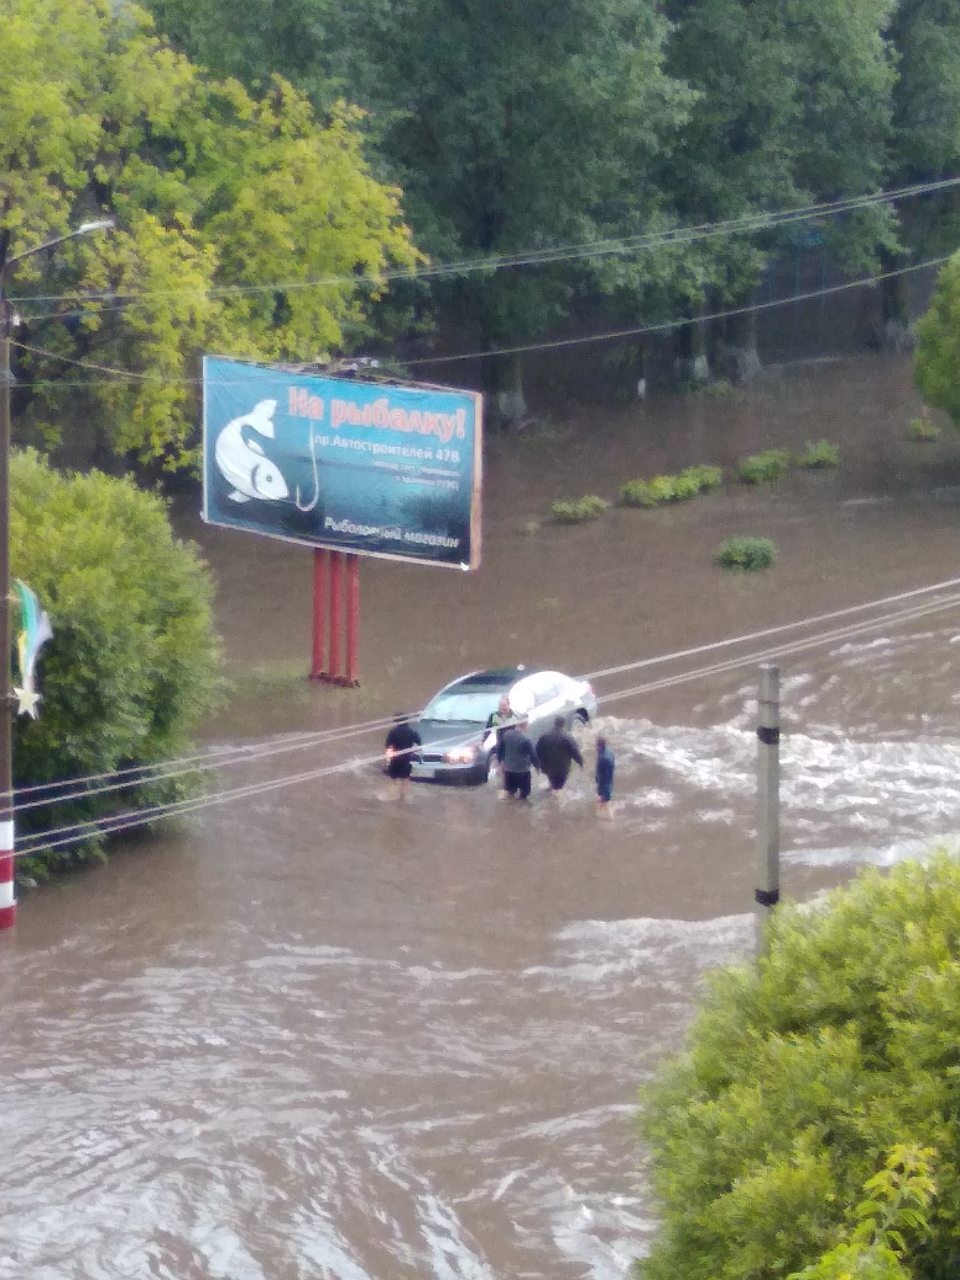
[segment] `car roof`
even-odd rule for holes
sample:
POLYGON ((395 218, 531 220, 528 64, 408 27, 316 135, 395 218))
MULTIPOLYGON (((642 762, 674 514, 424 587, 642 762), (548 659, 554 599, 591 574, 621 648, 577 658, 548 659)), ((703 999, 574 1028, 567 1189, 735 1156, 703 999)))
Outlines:
POLYGON ((489 669, 472 672, 453 681, 446 688, 457 686, 472 685, 480 687, 502 687, 507 688, 525 676, 533 673, 521 664, 517 666, 489 669))

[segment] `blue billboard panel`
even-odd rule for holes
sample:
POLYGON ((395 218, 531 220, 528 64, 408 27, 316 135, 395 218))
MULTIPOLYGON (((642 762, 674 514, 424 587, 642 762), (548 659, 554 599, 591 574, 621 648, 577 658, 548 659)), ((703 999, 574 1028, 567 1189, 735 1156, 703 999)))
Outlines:
POLYGON ((251 531, 316 547, 471 569, 480 564, 481 397, 475 393, 432 387, 367 382, 292 372, 216 357, 204 357, 203 518, 207 523, 251 531))

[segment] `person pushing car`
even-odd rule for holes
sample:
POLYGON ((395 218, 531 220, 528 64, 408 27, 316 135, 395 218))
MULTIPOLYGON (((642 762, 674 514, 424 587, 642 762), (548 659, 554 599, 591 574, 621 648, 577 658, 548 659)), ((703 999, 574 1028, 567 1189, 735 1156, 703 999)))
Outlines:
POLYGON ((531 789, 531 772, 533 768, 540 770, 540 765, 534 745, 526 732, 527 720, 523 719, 505 729, 502 738, 503 794, 507 796, 515 796, 524 801, 529 800, 531 789))
POLYGON ((584 763, 582 755, 572 735, 566 730, 564 717, 558 715, 554 720, 553 727, 540 736, 536 744, 536 754, 542 770, 546 776, 553 792, 560 792, 566 783, 572 765, 575 761, 582 769, 584 763))

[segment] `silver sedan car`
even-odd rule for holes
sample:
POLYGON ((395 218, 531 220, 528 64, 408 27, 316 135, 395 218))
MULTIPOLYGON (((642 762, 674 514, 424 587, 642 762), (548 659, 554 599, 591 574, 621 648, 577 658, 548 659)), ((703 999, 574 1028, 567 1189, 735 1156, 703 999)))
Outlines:
POLYGON ((596 715, 596 697, 589 683, 552 670, 531 670, 518 666, 472 672, 446 685, 432 698, 412 725, 421 736, 422 747, 413 767, 413 778, 437 781, 486 782, 496 752, 496 735, 490 721, 502 697, 508 697, 513 714, 528 721, 528 731, 533 740, 552 726, 556 717, 562 715, 568 727, 586 723, 596 715))

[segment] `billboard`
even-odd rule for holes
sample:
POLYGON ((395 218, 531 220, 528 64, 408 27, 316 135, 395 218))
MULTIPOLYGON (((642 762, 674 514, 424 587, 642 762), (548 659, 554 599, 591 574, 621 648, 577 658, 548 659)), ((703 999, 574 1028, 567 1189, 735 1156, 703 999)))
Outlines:
POLYGON ((314 547, 471 569, 480 561, 481 397, 475 393, 436 387, 369 382, 295 372, 211 356, 204 357, 203 470, 203 519, 210 524, 241 529, 314 547))

